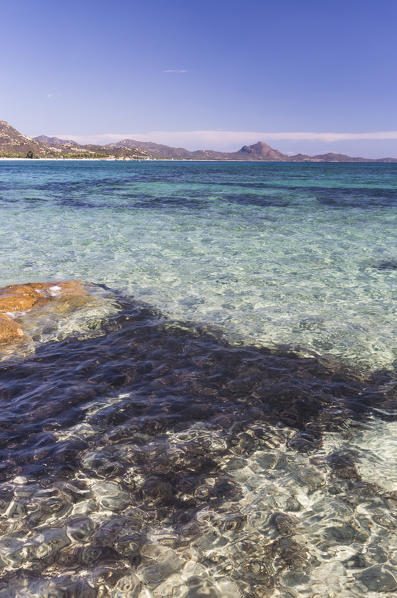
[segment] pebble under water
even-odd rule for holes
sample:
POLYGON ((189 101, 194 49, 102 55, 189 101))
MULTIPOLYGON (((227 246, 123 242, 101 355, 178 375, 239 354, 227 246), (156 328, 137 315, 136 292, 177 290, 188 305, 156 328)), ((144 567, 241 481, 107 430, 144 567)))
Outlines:
POLYGON ((365 377, 338 361, 276 348, 234 344, 214 327, 173 320, 139 301, 111 294, 114 308, 79 334, 63 334, 57 338, 42 336, 34 351, 2 357, 0 377, 1 424, 0 437, 0 598, 34 597, 191 598, 337 597, 395 596, 397 591, 397 492, 389 473, 382 475, 383 460, 397 457, 397 444, 378 446, 376 430, 388 429, 388 438, 393 438, 397 412, 396 381, 389 370, 373 371, 365 377))

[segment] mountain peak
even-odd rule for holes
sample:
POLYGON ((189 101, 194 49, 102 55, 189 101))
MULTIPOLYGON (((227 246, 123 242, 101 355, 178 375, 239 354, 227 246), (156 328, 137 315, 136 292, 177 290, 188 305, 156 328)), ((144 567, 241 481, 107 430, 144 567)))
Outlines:
POLYGON ((259 141, 252 145, 246 145, 241 148, 239 152, 260 158, 265 158, 271 160, 276 160, 285 159, 288 157, 277 150, 276 150, 267 144, 261 141, 259 141))
POLYGON ((26 157, 28 154, 38 158, 76 158, 145 159, 153 158, 158 159, 193 160, 272 162, 384 162, 397 163, 397 158, 368 159, 357 157, 351 157, 341 154, 331 153, 313 156, 303 154, 287 155, 273 148, 264 142, 259 141, 251 145, 244 145, 240 150, 232 152, 222 152, 211 150, 200 150, 190 151, 183 148, 172 147, 152 142, 127 139, 107 145, 82 145, 73 141, 42 135, 33 139, 22 134, 13 127, 7 121, 0 120, 0 157, 26 157))
POLYGON ((43 143, 51 145, 59 145, 63 146, 72 145, 77 145, 75 141, 69 140, 61 139, 57 137, 52 137, 45 135, 41 135, 33 138, 35 139, 33 140, 43 143))
POLYGON ((264 151, 267 151, 274 148, 272 148, 267 144, 261 141, 259 141, 256 143, 248 146, 246 145, 241 148, 241 151, 245 151, 251 153, 256 153, 264 151))
POLYGON ((19 146, 23 148, 33 141, 30 138, 24 135, 23 135, 13 127, 6 121, 0 121, 0 144, 3 146, 7 146, 6 150, 7 149, 13 146, 19 146))

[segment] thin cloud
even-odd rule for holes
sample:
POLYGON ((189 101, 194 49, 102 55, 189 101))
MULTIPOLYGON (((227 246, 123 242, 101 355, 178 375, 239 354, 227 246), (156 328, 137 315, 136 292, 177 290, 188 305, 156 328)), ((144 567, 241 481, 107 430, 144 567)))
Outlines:
POLYGON ((353 133, 315 132, 290 132, 268 133, 263 133, 268 139, 281 140, 296 140, 300 141, 304 140, 313 141, 321 141, 330 142, 352 140, 393 140, 397 139, 397 131, 394 130, 390 131, 381 131, 375 132, 353 133))
POLYGON ((233 148, 238 149, 241 145, 254 143, 260 140, 265 142, 286 141, 325 142, 330 144, 345 141, 360 141, 364 140, 373 141, 397 140, 397 130, 358 133, 340 132, 279 132, 245 131, 200 130, 192 131, 155 131, 143 133, 132 132, 116 133, 107 133, 83 136, 67 134, 57 134, 58 137, 72 139, 79 143, 111 143, 128 138, 143 141, 150 141, 173 146, 182 146, 192 149, 200 149, 207 148, 218 149, 233 148))
POLYGON ((187 69, 166 69, 161 72, 165 73, 184 73, 188 72, 187 69))

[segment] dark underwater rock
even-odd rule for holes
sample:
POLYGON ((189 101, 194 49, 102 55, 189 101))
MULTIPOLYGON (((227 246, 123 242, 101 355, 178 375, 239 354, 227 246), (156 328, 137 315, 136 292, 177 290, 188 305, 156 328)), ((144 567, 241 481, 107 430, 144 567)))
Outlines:
POLYGON ((397 259, 389 259, 378 262, 374 267, 379 270, 397 270, 397 259))
MULTIPOLYGON (((384 534, 392 531, 393 521, 384 511, 394 506, 393 495, 363 481, 357 470, 358 453, 347 449, 324 454, 322 444, 327 432, 343 434, 368 416, 393 418, 396 397, 389 373, 380 372, 364 380, 338 363, 314 357, 304 357, 288 350, 231 345, 214 329, 169 322, 154 310, 121 298, 119 313, 103 322, 99 336, 42 344, 32 356, 4 362, 0 374, 0 404, 3 425, 0 430, 1 477, 0 482, 0 594, 5 589, 42 596, 122 596, 125 591, 133 598, 149 588, 182 592, 182 570, 186 596, 222 596, 220 586, 202 572, 207 569, 234 584, 242 596, 270 597, 276 588, 288 595, 285 583, 307 583, 318 563, 300 538, 311 532, 318 549, 346 548, 351 542, 374 546, 369 523, 356 509, 364 500, 374 514, 371 524, 384 534), (73 574, 87 570, 87 579, 75 580, 73 574)), ((384 553, 368 549, 364 561, 351 559, 350 567, 359 562, 363 573, 371 572, 358 583, 373 584, 372 565, 384 563, 384 553)), ((381 568, 378 587, 391 587, 393 575, 381 568)))
POLYGON ((384 593, 385 592, 394 592, 397 588, 397 582, 394 576, 388 571, 380 566, 376 565, 364 570, 364 571, 356 576, 367 588, 369 590, 367 591, 384 593))

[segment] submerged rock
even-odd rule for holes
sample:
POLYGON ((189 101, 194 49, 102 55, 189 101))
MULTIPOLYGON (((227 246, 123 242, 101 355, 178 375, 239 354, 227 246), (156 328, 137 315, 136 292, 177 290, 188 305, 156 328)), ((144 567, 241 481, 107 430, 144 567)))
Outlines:
POLYGON ((368 591, 395 591, 393 528, 394 494, 363 482, 358 465, 362 453, 353 444, 371 408, 394 417, 395 395, 384 374, 364 381, 335 364, 280 350, 232 345, 210 328, 194 328, 170 323, 160 314, 127 298, 116 297, 114 314, 100 309, 105 316, 93 333, 72 335, 66 314, 86 301, 89 307, 76 314, 83 319, 94 304, 96 319, 101 304, 90 299, 102 296, 96 286, 88 287, 88 296, 67 294, 41 299, 27 316, 17 316, 27 338, 36 325, 41 346, 24 359, 2 361, 0 392, 3 425, 0 436, 0 596, 89 596, 121 598, 263 598, 275 595, 304 598, 352 591, 351 598, 358 598, 368 591), (52 319, 66 321, 66 333, 52 335, 52 319), (44 320, 51 332, 42 332, 44 320))
POLYGON ((292 535, 296 533, 296 528, 299 522, 298 518, 281 512, 275 512, 271 518, 271 522, 277 530, 282 536, 288 536, 292 535))
POLYGON ((358 575, 358 579, 367 587, 368 591, 375 592, 394 592, 397 588, 397 584, 396 580, 392 574, 388 571, 379 566, 374 566, 367 569, 362 573, 358 575))
POLYGON ((17 315, 38 307, 43 306, 56 299, 59 304, 60 312, 63 313, 62 304, 73 298, 86 300, 89 294, 83 282, 78 280, 56 282, 16 284, 0 288, 0 344, 6 344, 21 339, 24 335, 23 327, 20 324, 13 320, 11 316, 17 315))
POLYGON ((47 302, 55 298, 59 298, 66 295, 71 296, 86 296, 88 294, 83 282, 79 280, 66 281, 39 283, 30 283, 13 285, 9 285, 0 289, 0 311, 5 312, 10 312, 25 311, 33 307, 47 302))
POLYGON ((23 330, 20 325, 4 314, 0 314, 0 343, 8 342, 17 340, 24 336, 23 330))
POLYGON ((133 573, 124 576, 118 580, 116 586, 111 594, 112 598, 122 598, 127 595, 130 598, 137 598, 141 588, 142 583, 138 577, 133 573))

